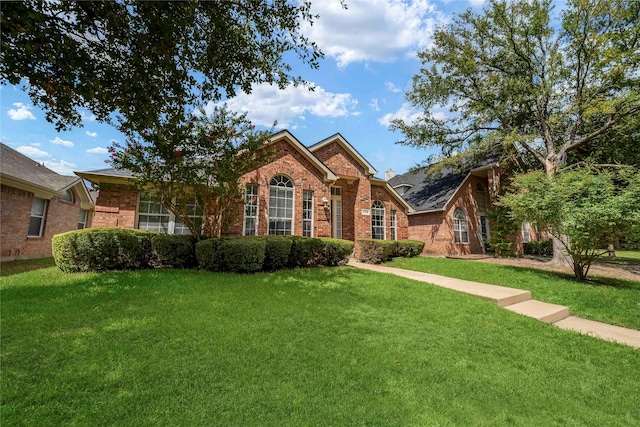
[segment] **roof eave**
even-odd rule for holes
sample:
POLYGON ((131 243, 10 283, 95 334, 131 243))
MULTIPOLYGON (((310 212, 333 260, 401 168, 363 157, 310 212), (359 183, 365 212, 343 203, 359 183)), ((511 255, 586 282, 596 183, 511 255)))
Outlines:
POLYGON ((401 205, 405 207, 407 213, 413 213, 414 211, 413 207, 392 187, 390 186, 388 182, 382 179, 377 178, 373 177, 370 181, 372 185, 376 185, 384 187, 401 205))
POLYGON ((62 191, 43 186, 18 178, 4 174, 0 174, 0 180, 2 184, 11 187, 18 188, 18 189, 33 193, 37 198, 49 199, 55 196, 61 196, 65 194, 66 190, 62 191))
POLYGON ((267 145, 273 144, 283 138, 287 139, 296 149, 300 153, 309 161, 316 166, 319 170, 323 172, 325 176, 325 181, 330 182, 334 182, 338 180, 338 176, 316 157, 310 149, 305 146, 292 134, 286 129, 275 134, 269 141, 267 145))
POLYGON ((346 140, 339 132, 309 147, 310 152, 314 152, 323 147, 334 141, 336 141, 356 159, 365 169, 370 176, 373 176, 379 172, 349 143, 346 140))

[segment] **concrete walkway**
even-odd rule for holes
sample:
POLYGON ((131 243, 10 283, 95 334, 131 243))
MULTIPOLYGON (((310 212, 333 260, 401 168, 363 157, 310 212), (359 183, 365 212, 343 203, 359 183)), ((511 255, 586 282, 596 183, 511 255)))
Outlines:
POLYGON ((511 311, 551 324, 563 329, 572 330, 598 338, 628 345, 635 348, 640 348, 640 331, 589 320, 570 315, 568 307, 532 300, 530 291, 469 281, 431 274, 396 268, 362 263, 350 258, 348 265, 357 268, 396 275, 410 279, 424 282, 465 293, 488 300, 511 311))

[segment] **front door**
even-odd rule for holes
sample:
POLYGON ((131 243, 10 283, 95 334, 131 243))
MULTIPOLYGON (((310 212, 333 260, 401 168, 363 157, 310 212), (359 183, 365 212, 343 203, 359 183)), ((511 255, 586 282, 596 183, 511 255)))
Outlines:
POLYGON ((333 238, 342 239, 342 206, 341 187, 331 187, 331 237, 333 238))

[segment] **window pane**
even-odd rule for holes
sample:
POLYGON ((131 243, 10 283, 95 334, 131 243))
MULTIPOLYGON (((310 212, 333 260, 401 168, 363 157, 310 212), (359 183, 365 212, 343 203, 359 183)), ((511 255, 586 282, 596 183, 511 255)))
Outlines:
POLYGON ((28 232, 28 236, 40 237, 41 228, 43 219, 41 218, 35 217, 31 217, 30 219, 28 232))
POLYGON ((32 202, 31 215, 40 216, 44 216, 45 208, 46 204, 46 200, 34 197, 33 201, 32 202))

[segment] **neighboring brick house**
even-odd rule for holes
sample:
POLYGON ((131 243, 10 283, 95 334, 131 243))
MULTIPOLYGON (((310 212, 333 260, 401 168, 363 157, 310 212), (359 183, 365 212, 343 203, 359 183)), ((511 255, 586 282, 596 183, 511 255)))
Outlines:
POLYGON ((0 208, 1 212, 0 233, 0 260, 4 261, 51 256, 51 237, 56 234, 90 226, 93 208, 93 202, 82 179, 75 176, 63 176, 24 156, 4 144, 0 144, 0 208))
MULTIPOLYGON (((286 130, 273 135, 268 145, 274 152, 275 160, 241 177, 245 189, 245 204, 237 212, 237 220, 230 230, 230 235, 264 235, 273 234, 341 238, 351 240, 374 237, 391 240, 408 238, 408 213, 412 211, 408 203, 384 180, 373 176, 378 172, 339 133, 309 147, 305 146, 286 130)), ((95 209, 94 227, 114 227, 137 228, 185 235, 189 231, 155 200, 151 199, 131 185, 132 173, 122 170, 104 169, 77 173, 81 177, 99 186, 100 190, 95 209)))
MULTIPOLYGON (((489 208, 494 201, 500 185, 500 180, 503 170, 495 159, 489 159, 465 169, 447 166, 435 171, 428 167, 396 176, 388 172, 387 177, 389 183, 412 206, 413 212, 408 213, 409 227, 409 238, 425 242, 423 253, 454 255, 481 254, 486 252, 486 244, 491 234, 491 225, 488 215, 489 208)), ((523 253, 523 242, 540 239, 535 229, 525 222, 522 226, 521 233, 513 236, 514 252, 523 253)))

